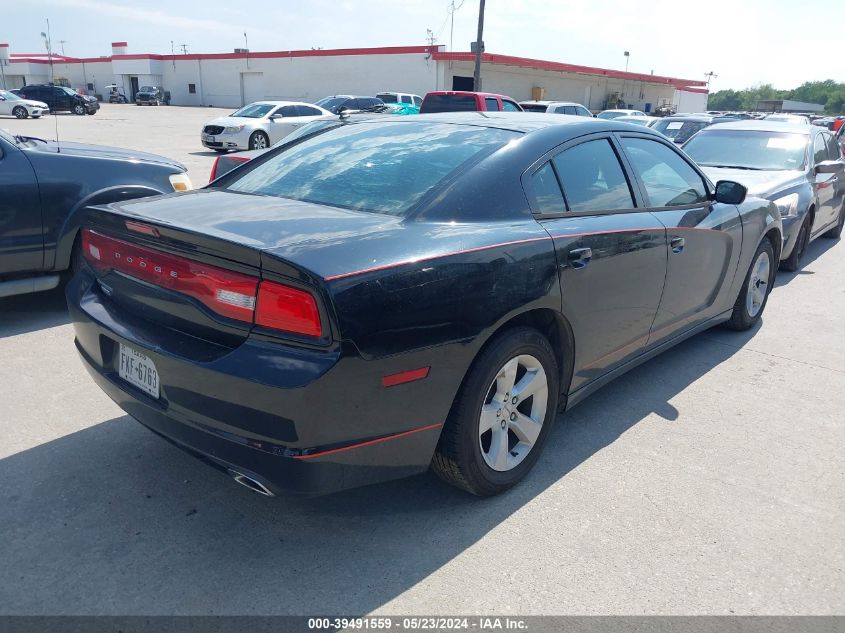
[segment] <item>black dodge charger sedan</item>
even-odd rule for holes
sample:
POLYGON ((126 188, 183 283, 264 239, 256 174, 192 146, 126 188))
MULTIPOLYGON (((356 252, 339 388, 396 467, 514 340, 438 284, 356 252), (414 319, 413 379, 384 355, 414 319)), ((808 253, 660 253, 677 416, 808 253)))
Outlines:
POLYGON ((236 481, 266 495, 284 491, 322 493, 405 476, 432 467, 445 480, 479 496, 500 493, 524 477, 538 459, 556 414, 629 369, 695 333, 722 322, 740 330, 753 326, 764 310, 781 247, 781 218, 772 202, 746 198, 745 188, 728 180, 713 185, 673 142, 646 128, 580 117, 499 113, 464 113, 374 120, 325 130, 279 146, 197 191, 89 208, 82 237, 86 263, 66 289, 79 352, 93 378, 125 411, 158 434, 230 474, 236 481))

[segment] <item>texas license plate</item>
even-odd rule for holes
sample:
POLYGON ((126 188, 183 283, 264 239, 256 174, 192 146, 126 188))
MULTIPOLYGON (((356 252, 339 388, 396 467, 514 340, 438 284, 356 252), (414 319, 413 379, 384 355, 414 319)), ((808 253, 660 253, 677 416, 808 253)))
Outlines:
POLYGON ((204 134, 203 136, 203 140, 207 142, 213 142, 215 141, 215 137, 212 135, 204 134))
POLYGON ((134 386, 155 398, 159 399, 159 377, 154 363, 147 356, 128 346, 120 343, 119 350, 119 361, 118 372, 120 377, 134 386))

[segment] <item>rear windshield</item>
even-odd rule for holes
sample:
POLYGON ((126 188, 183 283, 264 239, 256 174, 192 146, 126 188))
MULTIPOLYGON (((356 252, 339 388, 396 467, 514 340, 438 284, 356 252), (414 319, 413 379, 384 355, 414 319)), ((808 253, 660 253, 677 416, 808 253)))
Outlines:
POLYGON ((400 101, 398 94, 394 93, 380 93, 376 95, 376 98, 381 99, 385 103, 396 103, 400 101))
POLYGON ((517 132, 498 129, 427 122, 403 123, 351 124, 307 139, 263 162, 230 184, 228 188, 234 191, 285 198, 343 208, 402 216, 426 195, 470 164, 521 135, 517 132))
POLYGON ((689 139, 695 133, 709 125, 706 121, 675 121, 663 119, 652 125, 652 127, 677 143, 682 143, 689 139))
POLYGON ((471 95, 428 95, 424 100, 420 109, 420 114, 427 113, 453 112, 460 111, 475 111, 478 109, 475 97, 471 95))
POLYGON ((547 112, 547 106, 543 105, 530 105, 520 104, 524 111, 531 112, 538 112, 543 113, 547 112))

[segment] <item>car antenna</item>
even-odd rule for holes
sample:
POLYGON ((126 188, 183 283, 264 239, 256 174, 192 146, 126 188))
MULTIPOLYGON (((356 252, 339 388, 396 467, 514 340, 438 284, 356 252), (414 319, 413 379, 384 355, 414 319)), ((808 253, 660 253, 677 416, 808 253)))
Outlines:
POLYGON ((55 125, 55 133, 56 141, 57 153, 61 153, 60 142, 58 128, 58 122, 57 113, 53 112, 54 119, 55 125))

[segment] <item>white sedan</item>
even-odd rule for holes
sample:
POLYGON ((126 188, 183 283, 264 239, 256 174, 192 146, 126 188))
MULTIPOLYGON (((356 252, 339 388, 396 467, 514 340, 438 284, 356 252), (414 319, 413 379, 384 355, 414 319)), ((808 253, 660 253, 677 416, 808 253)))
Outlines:
POLYGON ((36 118, 49 113, 49 108, 46 103, 25 99, 11 92, 4 90, 0 90, 0 115, 9 115, 14 116, 19 119, 24 119, 28 117, 36 118))
POLYGON ((325 117, 337 118, 331 112, 313 104, 285 101, 261 101, 247 105, 228 116, 215 119, 206 124, 202 129, 201 140, 204 146, 219 152, 234 150, 258 150, 268 148, 300 126, 325 117))

